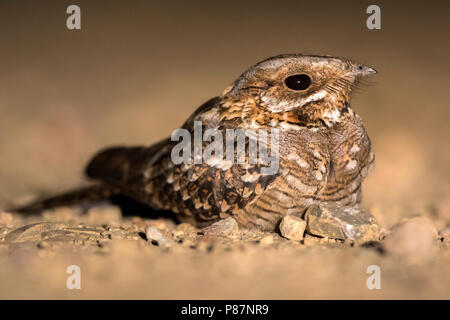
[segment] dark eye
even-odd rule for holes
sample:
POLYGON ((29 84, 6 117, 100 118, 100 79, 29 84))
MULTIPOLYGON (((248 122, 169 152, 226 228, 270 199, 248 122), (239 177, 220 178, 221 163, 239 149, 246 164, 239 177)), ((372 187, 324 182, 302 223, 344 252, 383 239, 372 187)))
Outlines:
POLYGON ((308 75, 304 74, 297 74, 299 75, 294 75, 290 76, 285 79, 285 83, 287 87, 293 90, 305 90, 310 87, 311 83, 311 79, 308 75))

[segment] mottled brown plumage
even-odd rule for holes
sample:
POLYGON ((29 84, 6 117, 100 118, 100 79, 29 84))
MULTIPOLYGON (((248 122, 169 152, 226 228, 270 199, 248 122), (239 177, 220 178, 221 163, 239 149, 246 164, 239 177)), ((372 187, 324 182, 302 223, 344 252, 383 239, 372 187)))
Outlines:
POLYGON ((349 60, 325 56, 310 56, 293 54, 277 56, 263 61, 245 71, 221 96, 211 99, 199 108, 182 127, 192 132, 194 120, 202 121, 204 129, 217 128, 226 136, 226 129, 266 129, 269 133, 275 128, 280 129, 279 168, 275 174, 262 174, 261 169, 266 165, 261 163, 253 164, 248 163, 249 154, 246 147, 246 164, 219 163, 185 164, 175 165, 171 158, 171 151, 176 142, 166 139, 149 147, 120 147, 107 149, 96 155, 88 166, 86 172, 88 176, 101 182, 107 192, 122 193, 154 208, 171 210, 184 220, 206 225, 232 215, 243 227, 274 230, 283 216, 289 214, 301 216, 310 205, 322 201, 338 202, 348 205, 358 204, 361 199, 361 184, 374 160, 370 142, 361 119, 349 106, 352 89, 361 77, 375 72, 374 70, 349 60), (306 89, 290 88, 288 78, 296 75, 294 86, 306 86, 311 81, 306 89))

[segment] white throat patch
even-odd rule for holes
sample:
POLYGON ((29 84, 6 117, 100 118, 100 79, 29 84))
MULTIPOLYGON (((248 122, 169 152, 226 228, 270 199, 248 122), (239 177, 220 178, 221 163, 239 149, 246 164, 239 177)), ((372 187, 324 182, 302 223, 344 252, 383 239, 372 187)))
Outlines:
POLYGON ((335 110, 326 110, 322 115, 323 119, 327 125, 328 126, 329 126, 334 123, 337 123, 341 121, 340 116, 341 118, 341 112, 337 109, 333 109, 335 110))
POLYGON ((300 107, 310 102, 318 101, 324 98, 329 93, 323 89, 307 97, 298 100, 294 102, 288 101, 275 101, 275 99, 265 96, 262 97, 262 101, 269 107, 270 111, 275 113, 287 111, 300 107))

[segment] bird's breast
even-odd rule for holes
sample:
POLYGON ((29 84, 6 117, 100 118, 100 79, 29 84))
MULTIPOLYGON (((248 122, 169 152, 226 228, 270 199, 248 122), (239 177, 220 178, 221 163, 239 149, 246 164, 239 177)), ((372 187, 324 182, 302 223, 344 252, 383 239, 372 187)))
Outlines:
POLYGON ((350 197, 349 202, 354 202, 358 200, 361 183, 366 176, 369 168, 374 160, 369 138, 359 119, 345 124, 341 124, 332 129, 319 130, 306 128, 302 130, 285 132, 280 142, 281 174, 286 185, 290 188, 290 192, 299 198, 310 198, 316 200, 337 201, 350 197))

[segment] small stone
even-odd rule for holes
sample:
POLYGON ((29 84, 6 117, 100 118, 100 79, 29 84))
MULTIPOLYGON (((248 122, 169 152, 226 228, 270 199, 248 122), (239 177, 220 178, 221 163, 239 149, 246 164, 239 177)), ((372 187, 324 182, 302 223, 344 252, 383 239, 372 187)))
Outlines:
POLYGON ((164 236, 158 228, 153 226, 149 226, 146 231, 146 236, 149 242, 153 241, 156 242, 159 246, 164 247, 169 247, 173 245, 174 243, 172 240, 164 236))
POLYGON ((172 232, 173 236, 179 238, 183 238, 185 236, 185 232, 182 230, 176 230, 172 232))
POLYGON ((385 228, 380 228, 379 235, 380 240, 383 240, 390 232, 391 231, 385 228))
POLYGON ((305 218, 307 225, 307 232, 313 235, 330 238, 344 240, 348 239, 353 240, 358 240, 358 242, 377 241, 379 238, 379 232, 380 228, 376 222, 375 218, 370 214, 355 206, 343 206, 339 204, 331 203, 320 203, 322 204, 312 206, 306 211, 305 218))
POLYGON ((8 233, 5 239, 7 242, 11 242, 15 243, 24 242, 40 241, 45 238, 49 238, 50 235, 59 233, 57 231, 63 230, 65 226, 64 224, 47 222, 42 222, 28 225, 15 229, 8 233))
POLYGON ((407 220, 408 221, 395 225, 392 229, 391 233, 387 235, 383 243, 383 248, 386 253, 414 257, 423 258, 429 256, 433 249, 433 245, 437 235, 437 231, 430 219, 423 217, 418 217, 407 220))
POLYGON ((274 240, 274 238, 272 234, 271 234, 264 236, 260 241, 259 243, 262 245, 269 245, 273 244, 274 240))
POLYGON ((442 230, 439 233, 439 235, 445 239, 448 239, 446 240, 450 239, 450 228, 446 228, 442 230))
POLYGON ((13 218, 12 214, 11 214, 7 212, 1 212, 0 215, 0 225, 3 225, 9 228, 13 226, 13 218))
POLYGON ((220 237, 227 237, 235 235, 239 230, 239 228, 238 224, 234 218, 230 217, 228 217, 228 218, 220 220, 207 227, 203 228, 203 233, 205 236, 220 237))
POLYGON ((290 215, 286 215, 282 220, 279 227, 280 229, 281 235, 286 238, 291 240, 295 240, 299 241, 303 240, 305 230, 306 226, 306 222, 302 219, 298 217, 290 215))
POLYGON ((155 220, 148 220, 143 223, 147 226, 152 226, 156 227, 161 230, 171 230, 175 227, 175 223, 172 221, 168 219, 159 219, 155 220))

